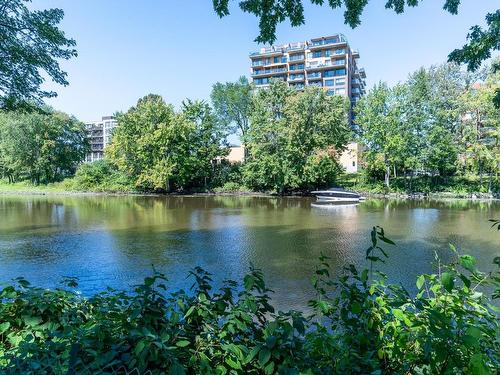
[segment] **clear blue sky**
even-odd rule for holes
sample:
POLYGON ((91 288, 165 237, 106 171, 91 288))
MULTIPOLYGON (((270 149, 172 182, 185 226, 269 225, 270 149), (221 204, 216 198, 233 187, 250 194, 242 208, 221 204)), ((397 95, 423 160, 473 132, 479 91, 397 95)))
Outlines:
MULTIPOLYGON (((103 115, 126 110, 145 94, 154 93, 162 95, 166 101, 178 106, 185 98, 208 99, 212 84, 218 81, 230 81, 249 74, 249 53, 261 47, 252 40, 258 35, 257 19, 240 11, 236 0, 232 1, 232 14, 220 20, 212 11, 212 0, 32 0, 35 8, 60 7, 66 12, 62 27, 68 35, 77 41, 78 57, 62 64, 68 73, 69 87, 54 87, 60 96, 48 102, 55 108, 75 115, 83 121, 97 120, 103 115)), ((444 62, 450 51, 464 44, 469 27, 476 24, 484 25, 484 16, 498 8, 499 0, 462 0, 458 16, 454 16, 442 10, 443 0, 423 0, 420 6, 408 9, 401 16, 385 9, 383 0, 371 0, 363 15, 361 26, 353 30, 343 24, 343 11, 312 5, 306 0, 306 25, 294 28, 284 23, 278 27, 278 43, 298 41, 339 32, 345 34, 352 47, 360 51, 360 62, 367 72, 367 82, 369 86, 381 80, 392 84, 406 78, 409 73, 420 67, 444 62)))

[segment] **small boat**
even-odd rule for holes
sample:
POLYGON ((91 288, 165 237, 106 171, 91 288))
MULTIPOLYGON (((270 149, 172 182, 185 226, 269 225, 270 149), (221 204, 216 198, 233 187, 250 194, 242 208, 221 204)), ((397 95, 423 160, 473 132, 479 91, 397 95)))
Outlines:
POLYGON ((358 202, 365 199, 362 197, 358 194, 359 193, 347 191, 341 188, 332 188, 327 190, 314 191, 310 192, 315 195, 316 195, 318 202, 336 202, 340 203, 343 202, 347 203, 358 202))

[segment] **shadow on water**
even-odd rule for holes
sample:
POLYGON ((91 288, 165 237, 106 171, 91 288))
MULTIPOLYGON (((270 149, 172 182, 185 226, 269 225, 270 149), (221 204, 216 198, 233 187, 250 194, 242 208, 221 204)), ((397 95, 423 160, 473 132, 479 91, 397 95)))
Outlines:
POLYGON ((190 283, 186 278, 188 270, 198 264, 213 273, 217 284, 227 278, 240 279, 251 263, 263 269, 268 283, 275 291, 275 303, 282 308, 299 308, 312 296, 310 277, 321 253, 331 256, 331 266, 338 275, 346 264, 363 265, 365 252, 369 244, 369 233, 372 225, 381 225, 386 229, 388 236, 397 242, 397 247, 385 246, 391 257, 381 268, 394 281, 413 289, 416 274, 433 271, 434 251, 446 262, 452 256, 447 243, 453 243, 462 251, 476 256, 481 269, 491 269, 493 256, 499 255, 497 234, 489 230, 487 219, 500 215, 499 203, 370 200, 354 206, 338 207, 334 210, 314 209, 309 198, 217 197, 100 197, 0 197, 0 282, 21 275, 43 286, 54 286, 61 277, 67 275, 79 277, 82 292, 91 293, 106 287, 127 288, 139 282, 152 271, 152 265, 167 275, 172 288, 189 287, 190 283))

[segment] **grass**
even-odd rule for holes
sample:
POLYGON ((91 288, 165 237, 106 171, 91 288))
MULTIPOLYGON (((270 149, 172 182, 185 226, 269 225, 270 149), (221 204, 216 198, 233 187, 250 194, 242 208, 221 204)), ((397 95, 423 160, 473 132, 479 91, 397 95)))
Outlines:
MULTIPOLYGON (((391 178, 390 184, 390 188, 386 187, 383 181, 368 180, 363 174, 346 174, 340 179, 339 184, 345 188, 363 192, 384 194, 391 193, 407 194, 410 193, 441 194, 451 194, 462 197, 466 197, 472 194, 489 193, 489 177, 483 177, 482 184, 479 176, 456 176, 445 179, 440 177, 420 176, 412 178, 410 186, 410 178, 404 177, 391 178)), ((494 193, 500 193, 500 179, 493 179, 490 190, 494 193)))

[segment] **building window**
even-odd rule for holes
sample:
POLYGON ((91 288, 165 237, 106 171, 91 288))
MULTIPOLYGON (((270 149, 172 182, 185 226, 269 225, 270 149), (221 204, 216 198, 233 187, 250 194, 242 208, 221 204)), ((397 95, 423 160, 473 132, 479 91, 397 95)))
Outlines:
POLYGON ((313 51, 313 56, 311 57, 316 58, 322 57, 321 56, 321 51, 315 51, 314 53, 313 51))
POLYGON ((332 87, 330 86, 334 86, 334 80, 325 80, 325 86, 332 87))
POLYGON ((339 69, 335 70, 335 75, 338 76, 344 75, 346 74, 346 70, 344 69, 339 69))
POLYGON ((279 63, 280 62, 280 58, 278 57, 274 57, 273 63, 274 62, 275 63, 279 63))
POLYGON ((335 95, 335 90, 333 89, 329 89, 328 91, 327 89, 327 94, 328 96, 332 96, 335 95))
POLYGON ((345 49, 341 48, 340 49, 336 49, 335 52, 336 55, 345 54, 345 49))
POLYGON ((354 167, 355 167, 356 164, 354 160, 352 163, 353 168, 354 167))
POLYGON ((336 84, 337 85, 345 85, 345 78, 338 78, 335 80, 336 84))
POLYGON ((303 60, 304 58, 304 54, 301 54, 297 55, 291 55, 290 57, 290 61, 292 61, 303 60))
POLYGON ((333 51, 330 50, 325 50, 325 57, 330 57, 331 56, 331 52, 333 51))
POLYGON ((328 70, 324 72, 324 77, 333 77, 335 75, 335 71, 331 70, 328 70))
POLYGON ((336 94, 341 95, 345 94, 345 88, 339 88, 336 90, 336 94))

